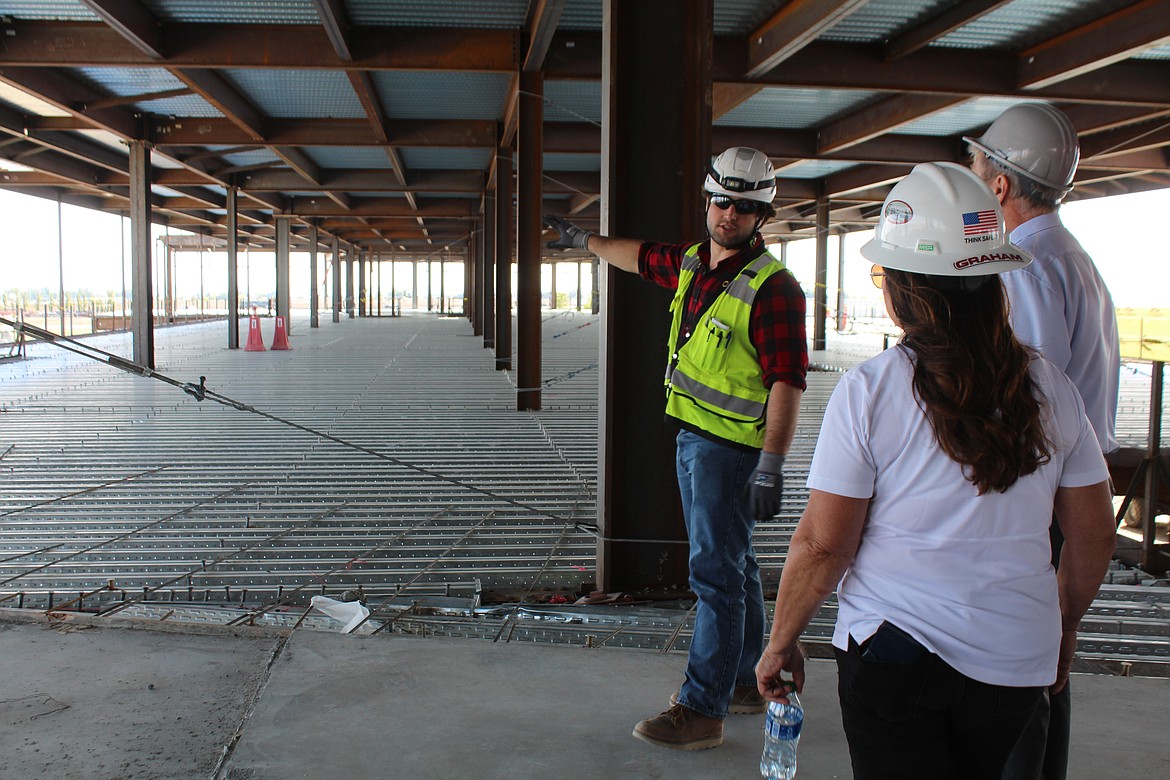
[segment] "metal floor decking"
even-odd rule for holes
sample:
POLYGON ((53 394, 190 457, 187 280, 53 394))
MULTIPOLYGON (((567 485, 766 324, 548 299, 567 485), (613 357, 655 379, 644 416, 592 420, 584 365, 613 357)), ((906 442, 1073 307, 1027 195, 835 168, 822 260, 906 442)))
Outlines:
MULTIPOLYGON (((206 375, 208 389, 264 414, 198 400, 173 387, 43 344, 30 344, 26 360, 0 363, 0 607, 84 609, 154 619, 329 627, 328 619, 305 617, 309 596, 362 589, 380 626, 415 632, 685 649, 691 627, 684 602, 607 608, 548 604, 548 593, 562 590, 570 603, 595 574, 598 322, 592 315, 547 311, 544 319, 542 412, 515 412, 515 372, 500 372, 465 319, 419 312, 396 318, 343 319, 310 329, 306 318, 293 316, 289 351, 228 351, 224 322, 157 329, 157 371, 187 383, 206 375), (485 603, 485 593, 505 593, 508 607, 485 603)), ((777 582, 791 533, 808 496, 803 484, 826 401, 842 370, 880 349, 880 334, 833 342, 833 352, 816 353, 802 409, 782 514, 757 528, 755 546, 768 584, 777 582)), ((1105 660, 1170 662, 1170 589, 1109 584, 1092 612, 1085 649, 1105 660)), ((1149 386, 1128 366, 1122 413, 1125 443, 1141 447, 1149 386)), ((131 352, 129 334, 111 334, 85 342, 127 357, 131 352)), ((813 638, 826 638, 833 620, 831 603, 809 630, 813 638)), ((271 341, 271 319, 262 321, 267 343, 271 341)))

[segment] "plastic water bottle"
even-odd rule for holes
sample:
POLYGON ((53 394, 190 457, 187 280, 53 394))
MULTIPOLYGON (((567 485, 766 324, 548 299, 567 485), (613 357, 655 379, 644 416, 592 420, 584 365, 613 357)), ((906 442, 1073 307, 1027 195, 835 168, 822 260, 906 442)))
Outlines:
POLYGON ((796 754, 803 722, 803 710, 796 692, 792 691, 788 694, 789 704, 768 702, 764 731, 764 746, 760 764, 760 773, 768 780, 790 780, 795 776, 797 765, 796 754))

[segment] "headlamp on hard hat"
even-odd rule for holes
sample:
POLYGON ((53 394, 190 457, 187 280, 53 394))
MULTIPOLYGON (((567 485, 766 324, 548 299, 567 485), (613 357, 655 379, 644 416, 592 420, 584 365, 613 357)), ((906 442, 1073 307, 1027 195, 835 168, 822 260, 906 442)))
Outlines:
POLYGON ((726 150, 712 160, 703 187, 706 192, 713 195, 739 196, 746 199, 763 203, 771 203, 776 193, 776 182, 774 169, 768 157, 760 151, 747 147, 733 147, 726 150))
POLYGON ((719 172, 713 168, 709 169, 713 179, 726 190, 738 193, 761 189, 774 185, 775 179, 774 177, 758 182, 749 182, 741 178, 728 176, 720 176, 719 172))

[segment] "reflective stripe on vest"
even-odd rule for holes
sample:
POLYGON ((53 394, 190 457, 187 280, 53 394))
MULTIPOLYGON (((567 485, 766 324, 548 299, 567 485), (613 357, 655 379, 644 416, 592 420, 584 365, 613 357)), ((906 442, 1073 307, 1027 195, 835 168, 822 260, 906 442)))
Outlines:
POLYGON ((673 317, 669 344, 670 350, 666 376, 668 414, 721 438, 755 447, 762 447, 768 391, 764 387, 757 353, 750 340, 750 317, 752 305, 760 287, 771 275, 784 270, 784 266, 767 252, 747 265, 728 285, 704 312, 687 342, 676 351, 687 298, 699 265, 698 244, 687 249, 680 267, 679 285, 671 306, 673 317))

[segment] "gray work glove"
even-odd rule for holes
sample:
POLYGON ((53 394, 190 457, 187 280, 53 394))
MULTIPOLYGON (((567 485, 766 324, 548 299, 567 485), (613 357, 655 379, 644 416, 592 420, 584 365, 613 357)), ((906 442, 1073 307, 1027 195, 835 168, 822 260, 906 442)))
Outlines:
POLYGON ((595 235, 594 231, 584 230, 562 218, 551 215, 545 215, 542 220, 547 227, 557 230, 560 234, 558 238, 548 242, 546 246, 550 249, 567 249, 578 248, 588 250, 588 240, 590 236, 595 235))
POLYGON ((758 521, 770 519, 780 511, 783 488, 782 466, 785 460, 784 455, 762 451, 757 465, 750 478, 747 486, 750 509, 754 519, 758 521))

